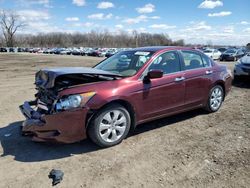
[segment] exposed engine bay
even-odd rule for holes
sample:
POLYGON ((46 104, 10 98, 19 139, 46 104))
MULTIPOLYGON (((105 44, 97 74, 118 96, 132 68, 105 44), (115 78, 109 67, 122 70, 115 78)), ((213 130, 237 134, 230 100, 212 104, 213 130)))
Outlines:
MULTIPOLYGON (((72 87, 79 85, 98 82, 113 80, 119 79, 123 76, 114 73, 92 68, 76 67, 68 67, 66 68, 42 69, 36 73, 35 83, 37 91, 38 91, 35 95, 36 99, 33 103, 37 103, 37 111, 43 114, 50 114, 58 110, 63 110, 65 102, 62 98, 61 100, 61 105, 57 103, 59 99, 58 96, 58 92, 64 89, 72 87)), ((78 100, 76 95, 72 100, 78 100)))

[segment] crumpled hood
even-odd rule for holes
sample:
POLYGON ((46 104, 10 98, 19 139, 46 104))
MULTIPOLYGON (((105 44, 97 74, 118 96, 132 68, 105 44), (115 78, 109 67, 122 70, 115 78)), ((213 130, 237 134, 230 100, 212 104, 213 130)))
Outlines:
POLYGON ((119 76, 119 74, 116 74, 111 72, 105 71, 98 69, 86 67, 60 67, 56 68, 49 68, 41 69, 41 71, 48 72, 52 72, 57 75, 68 74, 93 74, 108 75, 112 75, 116 76, 115 75, 119 76))
POLYGON ((54 87, 55 81, 57 77, 68 75, 76 75, 80 77, 84 75, 94 75, 113 76, 121 76, 121 75, 106 71, 105 71, 98 69, 86 67, 62 67, 60 68, 48 68, 42 69, 36 73, 35 84, 40 87, 46 88, 50 88, 54 87))

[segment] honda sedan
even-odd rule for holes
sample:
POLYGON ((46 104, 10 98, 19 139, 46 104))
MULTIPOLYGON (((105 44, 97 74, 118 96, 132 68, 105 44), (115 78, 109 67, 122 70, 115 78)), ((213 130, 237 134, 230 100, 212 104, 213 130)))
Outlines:
POLYGON ((224 66, 218 64, 201 52, 190 48, 178 47, 143 47, 120 52, 104 60, 92 68, 83 67, 43 69, 36 73, 35 81, 37 92, 35 96, 35 100, 26 102, 20 106, 21 111, 27 119, 23 122, 22 129, 23 135, 28 135, 32 136, 34 141, 44 142, 49 141, 68 143, 79 141, 88 137, 94 142, 102 147, 107 147, 115 145, 121 142, 128 134, 132 130, 137 126, 143 123, 175 114, 199 108, 203 108, 209 112, 216 112, 221 106, 226 96, 230 90, 232 78, 230 71, 224 66))

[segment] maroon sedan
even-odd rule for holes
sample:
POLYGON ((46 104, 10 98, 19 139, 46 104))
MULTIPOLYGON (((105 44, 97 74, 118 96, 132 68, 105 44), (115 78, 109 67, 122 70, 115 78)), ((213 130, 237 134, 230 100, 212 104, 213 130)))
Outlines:
POLYGON ((23 135, 32 135, 34 141, 53 141, 67 143, 79 141, 88 137, 97 144, 103 147, 112 146, 119 143, 128 135, 129 131, 133 129, 139 124, 174 114, 198 108, 203 108, 210 112, 215 112, 220 108, 225 97, 231 88, 232 77, 230 72, 225 66, 219 65, 201 52, 189 48, 177 47, 143 47, 117 53, 111 57, 104 60, 94 67, 90 68, 81 67, 77 68, 65 68, 43 69, 36 73, 36 79, 35 83, 38 90, 35 101, 26 102, 19 107, 27 119, 23 122, 22 131, 23 135))

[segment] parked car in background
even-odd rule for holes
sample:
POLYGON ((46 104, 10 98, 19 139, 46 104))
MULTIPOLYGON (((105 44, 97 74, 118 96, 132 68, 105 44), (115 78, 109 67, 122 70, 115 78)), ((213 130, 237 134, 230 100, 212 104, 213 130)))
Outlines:
POLYGON ((49 50, 49 54, 55 54, 58 49, 59 48, 53 48, 49 50))
POLYGON ((82 55, 83 51, 82 53, 82 50, 81 50, 77 48, 78 49, 73 49, 72 51, 72 55, 82 55))
POLYGON ((52 49, 48 48, 44 50, 43 53, 45 54, 49 54, 51 50, 52 49))
POLYGON ((68 48, 65 49, 61 51, 60 52, 61 55, 71 55, 72 53, 72 49, 66 49, 68 48))
POLYGON ((15 48, 14 47, 10 47, 9 50, 9 52, 15 52, 15 48))
POLYGON ((223 53, 229 48, 225 47, 220 47, 222 48, 218 48, 218 52, 219 50, 222 54, 223 53))
POLYGON ((62 54, 60 53, 66 49, 64 48, 57 48, 54 52, 54 54, 58 54, 56 55, 62 54))
POLYGON ((91 48, 85 48, 83 51, 82 55, 84 56, 88 56, 91 52, 92 54, 93 49, 91 48))
POLYGON ((105 55, 106 58, 107 56, 107 58, 112 56, 118 52, 118 50, 116 49, 111 49, 110 51, 109 49, 105 55))
POLYGON ((247 54, 243 57, 240 59, 239 59, 234 68, 234 78, 236 79, 241 76, 249 76, 250 78, 250 53, 247 54))
POLYGON ((89 56, 104 57, 105 57, 105 56, 107 52, 105 49, 97 48, 95 49, 88 54, 89 56))
POLYGON ((107 49, 102 49, 98 51, 96 55, 98 56, 96 57, 105 57, 106 53, 107 53, 107 49))
POLYGON ((42 48, 40 49, 35 53, 40 53, 40 54, 44 52, 44 50, 46 49, 42 48))
POLYGON ((8 52, 7 48, 1 47, 0 50, 0 52, 8 52))
POLYGON ((29 51, 31 53, 36 53, 42 49, 38 48, 30 48, 29 51))
POLYGON ((208 49, 204 50, 204 53, 211 58, 215 60, 219 59, 221 55, 221 52, 219 50, 215 49, 208 49))
POLYGON ((229 49, 227 50, 223 53, 221 54, 220 59, 222 61, 236 61, 245 55, 243 51, 240 49, 229 49))
POLYGON ((232 78, 231 73, 225 66, 217 64, 210 58, 199 51, 183 47, 167 47, 145 47, 122 51, 104 60, 92 68, 82 67, 71 67, 48 69, 43 69, 36 73, 35 82, 37 90, 34 101, 26 102, 20 106, 21 111, 27 119, 23 122, 22 131, 23 135, 28 135, 32 136, 34 141, 42 142, 49 141, 71 143, 84 139, 88 136, 92 141, 102 147, 107 147, 115 145, 119 143, 128 135, 129 131, 134 129, 138 125, 146 122, 197 108, 203 108, 210 112, 214 112, 218 111, 231 88, 231 84, 232 78))
POLYGON ((17 52, 25 52, 25 48, 22 48, 18 47, 17 50, 17 52))

